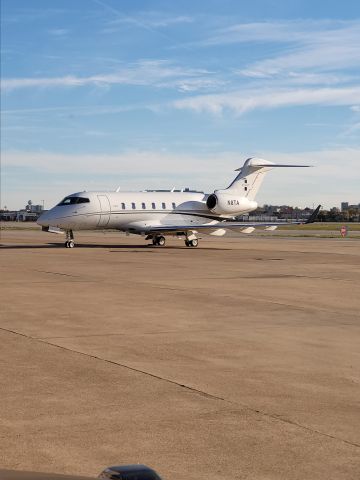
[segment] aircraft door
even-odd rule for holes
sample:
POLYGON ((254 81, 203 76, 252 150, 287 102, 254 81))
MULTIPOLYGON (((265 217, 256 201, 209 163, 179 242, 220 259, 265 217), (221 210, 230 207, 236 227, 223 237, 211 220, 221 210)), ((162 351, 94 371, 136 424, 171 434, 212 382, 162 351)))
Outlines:
POLYGON ((101 213, 99 218, 98 227, 104 227, 108 225, 110 218, 111 209, 109 200, 107 196, 105 195, 97 195, 100 205, 100 211, 101 213))

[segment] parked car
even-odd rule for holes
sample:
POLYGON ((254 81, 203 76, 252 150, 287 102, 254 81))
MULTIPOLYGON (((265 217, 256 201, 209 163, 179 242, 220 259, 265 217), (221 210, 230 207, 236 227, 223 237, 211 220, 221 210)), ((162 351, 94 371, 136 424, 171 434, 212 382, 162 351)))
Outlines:
MULTIPOLYGON (((144 465, 137 464, 135 465, 111 466, 103 470, 97 478, 109 480, 161 480, 161 477, 152 469, 144 465)), ((8 470, 0 470, 0 480, 94 480, 96 477, 90 477, 67 475, 48 473, 32 472, 8 470)))

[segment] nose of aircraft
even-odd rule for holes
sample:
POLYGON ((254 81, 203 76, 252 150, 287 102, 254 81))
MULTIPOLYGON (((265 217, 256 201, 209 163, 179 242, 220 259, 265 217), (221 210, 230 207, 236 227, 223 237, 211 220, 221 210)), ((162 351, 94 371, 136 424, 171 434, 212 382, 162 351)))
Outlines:
POLYGON ((41 214, 37 221, 37 225, 38 224, 42 226, 49 226, 49 220, 51 216, 50 211, 49 211, 41 214))

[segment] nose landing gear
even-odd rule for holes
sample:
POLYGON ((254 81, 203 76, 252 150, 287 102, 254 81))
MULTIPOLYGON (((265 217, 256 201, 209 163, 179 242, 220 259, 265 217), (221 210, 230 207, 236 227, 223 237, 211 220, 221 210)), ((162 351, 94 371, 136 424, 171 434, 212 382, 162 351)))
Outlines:
POLYGON ((73 240, 69 240, 71 241, 66 241, 65 243, 65 247, 68 248, 74 248, 75 244, 73 240))
POLYGON ((71 230, 67 230, 66 233, 66 238, 65 247, 68 248, 74 248, 75 246, 73 231, 71 230))

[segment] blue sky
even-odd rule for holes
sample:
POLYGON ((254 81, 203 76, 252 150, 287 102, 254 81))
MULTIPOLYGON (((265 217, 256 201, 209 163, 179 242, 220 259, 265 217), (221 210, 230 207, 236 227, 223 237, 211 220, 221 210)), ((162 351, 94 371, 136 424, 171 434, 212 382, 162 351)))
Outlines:
POLYGON ((191 186, 209 191, 225 187, 248 156, 259 156, 274 161, 313 164, 313 169, 271 172, 258 197, 259 203, 286 204, 305 206, 321 203, 328 207, 344 201, 360 203, 360 7, 358 1, 259 1, 246 2, 219 0, 198 1, 82 0, 2 0, 1 31, 2 88, 1 92, 2 206, 19 209, 30 199, 49 207, 68 193, 85 189, 135 189, 191 186))

